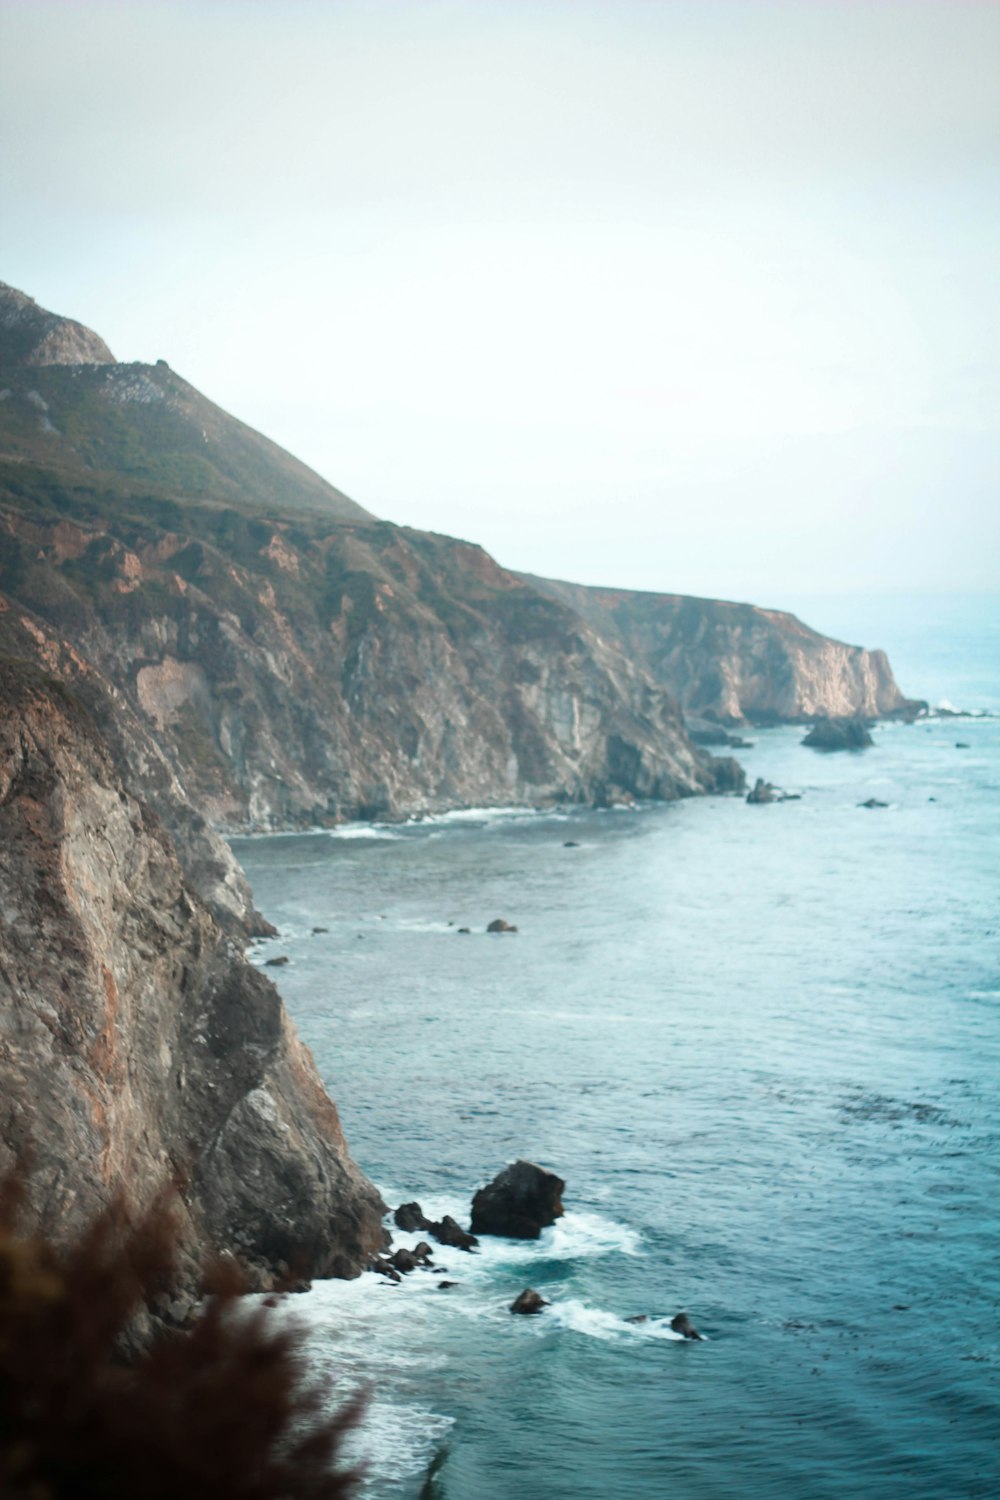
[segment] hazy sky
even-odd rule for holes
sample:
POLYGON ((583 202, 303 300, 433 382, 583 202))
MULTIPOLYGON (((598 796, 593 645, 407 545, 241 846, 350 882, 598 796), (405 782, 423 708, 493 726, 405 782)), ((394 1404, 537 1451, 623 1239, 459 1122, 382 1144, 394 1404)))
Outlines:
POLYGON ((190 3, 0 0, 0 277, 99 330, 121 360, 164 358, 214 400, 282 443, 380 516, 481 541, 505 564, 576 580, 724 595, 774 604, 822 589, 1000 586, 1000 4, 934 0, 759 3, 754 0, 524 0, 518 3, 249 0, 190 3))

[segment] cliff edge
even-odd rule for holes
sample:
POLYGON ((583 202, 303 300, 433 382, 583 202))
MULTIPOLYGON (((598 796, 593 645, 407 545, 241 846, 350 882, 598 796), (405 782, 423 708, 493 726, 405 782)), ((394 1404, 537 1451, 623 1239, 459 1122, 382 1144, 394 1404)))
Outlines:
POLYGON ((27 1152, 29 1224, 58 1241, 72 1237, 117 1190, 139 1211, 170 1181, 179 1185, 183 1207, 183 1265, 188 1290, 197 1290, 201 1258, 208 1252, 230 1251, 249 1269, 255 1285, 266 1287, 289 1266, 299 1275, 355 1275, 382 1241, 382 1202, 348 1155, 336 1112, 271 983, 247 962, 185 880, 166 832, 156 815, 127 789, 90 714, 67 688, 28 663, 0 658, 0 957, 0 1173, 27 1152))
POLYGON ((575 609, 600 635, 616 645, 647 670, 655 682, 677 699, 687 714, 723 724, 801 722, 824 718, 913 716, 927 705, 905 697, 896 683, 886 653, 843 643, 817 633, 791 614, 747 604, 679 595, 593 587, 520 575, 543 592, 575 609))

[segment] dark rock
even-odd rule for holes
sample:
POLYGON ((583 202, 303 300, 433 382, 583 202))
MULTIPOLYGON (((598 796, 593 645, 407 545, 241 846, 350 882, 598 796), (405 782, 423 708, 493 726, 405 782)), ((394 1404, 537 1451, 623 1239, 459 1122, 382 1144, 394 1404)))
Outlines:
POLYGON ((550 1305, 538 1292, 530 1288, 525 1288, 510 1306, 510 1313, 530 1315, 540 1313, 544 1307, 550 1305))
POLYGON ((460 1283, 450 1280, 442 1280, 437 1284, 439 1289, 449 1289, 458 1285, 460 1283))
POLYGON ((571 841, 565 841, 563 845, 564 848, 576 848, 580 847, 578 842, 569 840, 571 841))
POLYGON ((537 1239, 542 1229, 554 1223, 563 1213, 561 1195, 565 1188, 565 1182, 549 1170, 520 1159, 502 1170, 491 1183, 478 1191, 473 1198, 471 1228, 474 1233, 526 1239, 537 1239))
POLYGON ((965 742, 955 742, 955 748, 960 749, 969 749, 970 747, 969 743, 965 742))
POLYGON ((290 962, 288 955, 279 955, 265 960, 265 966, 272 967, 284 966, 290 962))
POLYGON ((671 1320, 670 1326, 673 1331, 682 1335, 686 1340, 703 1340, 703 1336, 692 1325, 687 1314, 682 1312, 675 1315, 671 1320))
POLYGON ((329 928, 322 926, 315 926, 312 930, 312 935, 324 934, 329 932, 329 928))
POLYGON ((423 1231, 429 1231, 433 1228, 431 1222, 424 1214, 418 1202, 411 1202, 398 1207, 394 1215, 394 1221, 397 1227, 408 1232, 423 1231))
POLYGON ((423 1263, 422 1258, 418 1256, 412 1251, 401 1247, 395 1251, 389 1263, 399 1272, 407 1274, 420 1267, 423 1263))
POLYGON ((828 718, 817 722, 802 741, 803 745, 828 752, 845 750, 856 751, 873 746, 873 741, 865 721, 859 718, 844 718, 832 719, 828 718))
POLYGON ((391 1262, 382 1257, 374 1256, 369 1263, 369 1269, 385 1277, 389 1280, 398 1283, 401 1279, 400 1273, 391 1262))
POLYGON ((471 935, 471 929, 467 927, 461 927, 457 929, 458 935, 471 935))
POLYGON ((413 1249, 412 1253, 418 1261, 429 1264, 433 1252, 431 1246, 425 1241, 420 1241, 413 1249))
POLYGON ((518 928, 502 919, 497 918, 490 922, 486 929, 488 933, 516 933, 518 928))
POLYGON ((441 1244, 467 1251, 472 1250, 479 1244, 475 1234, 465 1231, 450 1215, 445 1215, 439 1223, 435 1223, 424 1226, 441 1244))
POLYGON ((649 1314, 641 1314, 639 1315, 632 1315, 625 1318, 624 1321, 630 1324, 641 1324, 649 1321, 649 1314))
POLYGON ((763 805, 778 801, 777 789, 770 783, 758 777, 753 788, 747 795, 746 800, 749 804, 763 805))
POLYGON ((858 807, 869 809, 886 808, 889 804, 873 797, 870 798, 859 804, 858 807))

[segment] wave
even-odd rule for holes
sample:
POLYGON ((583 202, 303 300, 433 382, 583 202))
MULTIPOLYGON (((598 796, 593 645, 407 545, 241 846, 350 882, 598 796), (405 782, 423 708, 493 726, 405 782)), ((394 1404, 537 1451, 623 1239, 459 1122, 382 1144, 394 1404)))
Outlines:
MULTIPOLYGON (((479 1279, 491 1276, 505 1266, 526 1266, 554 1261, 562 1262, 615 1254, 634 1256, 641 1252, 641 1237, 634 1229, 616 1220, 586 1211, 569 1211, 553 1225, 543 1230, 537 1240, 516 1240, 493 1236, 481 1236, 479 1251, 473 1254, 438 1247, 437 1259, 449 1257, 452 1270, 457 1266, 465 1273, 479 1279)), ((424 1214, 434 1221, 449 1213, 461 1223, 468 1223, 468 1202, 442 1197, 421 1199, 424 1214)), ((411 1247, 429 1235, 420 1232, 406 1233, 393 1227, 393 1245, 411 1247)))
POLYGON ((608 1311, 590 1306, 576 1298, 554 1303, 541 1315, 549 1325, 555 1324, 563 1329, 607 1342, 617 1342, 629 1340, 658 1340, 672 1342, 685 1342, 683 1336, 670 1328, 670 1315, 655 1315, 642 1322, 631 1322, 608 1311))
POLYGON ((400 833, 383 824, 348 823, 331 828, 318 830, 317 831, 332 839, 344 840, 361 839, 395 841, 401 838, 400 833))

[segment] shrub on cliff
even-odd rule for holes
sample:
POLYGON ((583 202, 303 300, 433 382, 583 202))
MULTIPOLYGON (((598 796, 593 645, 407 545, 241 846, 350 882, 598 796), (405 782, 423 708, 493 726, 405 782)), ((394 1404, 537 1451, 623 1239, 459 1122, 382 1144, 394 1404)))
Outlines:
POLYGON ((71 1250, 58 1252, 45 1242, 18 1238, 15 1228, 17 1189, 10 1181, 0 1191, 0 1494, 7 1500, 249 1500, 341 1500, 356 1493, 358 1474, 339 1465, 343 1437, 359 1417, 357 1402, 328 1417, 325 1387, 304 1382, 296 1334, 271 1328, 267 1308, 234 1311, 237 1288, 232 1273, 215 1272, 214 1295, 186 1334, 165 1335, 130 1362, 122 1358, 122 1340, 138 1310, 170 1285, 174 1243, 168 1204, 163 1200, 137 1225, 127 1226, 120 1205, 104 1213, 71 1250))

